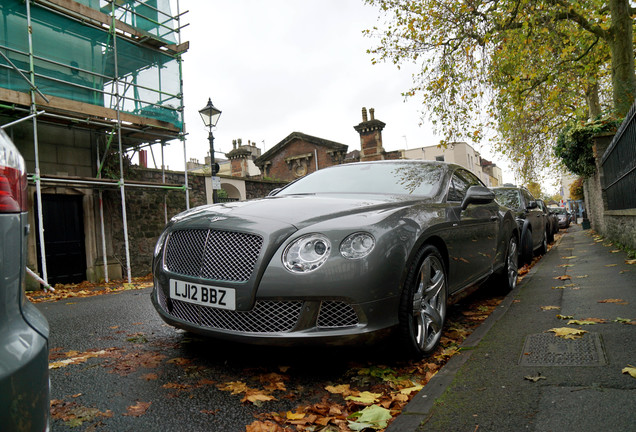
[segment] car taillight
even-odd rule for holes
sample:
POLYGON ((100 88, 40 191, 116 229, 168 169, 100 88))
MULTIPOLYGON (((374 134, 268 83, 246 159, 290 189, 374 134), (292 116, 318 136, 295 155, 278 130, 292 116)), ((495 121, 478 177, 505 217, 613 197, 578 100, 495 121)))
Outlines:
POLYGON ((27 211, 27 178, 24 160, 20 153, 6 133, 0 129, 0 213, 9 213, 27 211))

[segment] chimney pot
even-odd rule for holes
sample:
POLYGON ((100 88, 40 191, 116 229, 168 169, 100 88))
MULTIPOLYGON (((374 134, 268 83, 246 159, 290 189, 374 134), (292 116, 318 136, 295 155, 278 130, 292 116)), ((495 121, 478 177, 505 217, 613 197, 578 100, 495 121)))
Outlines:
POLYGON ((368 121, 367 116, 367 112, 366 107, 363 107, 362 110, 362 120, 363 122, 367 122, 368 121))
POLYGON ((371 120, 374 120, 374 112, 375 112, 374 108, 370 108, 369 111, 371 120))
POLYGON ((242 144, 242 138, 239 138, 237 141, 239 146, 243 145, 242 144))

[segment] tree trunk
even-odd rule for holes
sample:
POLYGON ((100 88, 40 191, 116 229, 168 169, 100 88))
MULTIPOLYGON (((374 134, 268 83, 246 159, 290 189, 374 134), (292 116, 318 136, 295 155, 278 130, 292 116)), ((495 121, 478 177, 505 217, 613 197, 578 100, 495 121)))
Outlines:
POLYGON ((633 49, 633 43, 632 20, 630 14, 630 7, 629 0, 610 0, 609 4, 612 20, 612 25, 610 29, 611 39, 610 45, 612 61, 612 77, 614 110, 618 116, 623 117, 627 114, 634 100, 636 93, 636 82, 635 67, 633 49))
POLYGON ((585 90, 585 97, 587 102, 588 108, 588 120, 592 121, 600 115, 602 111, 600 102, 599 97, 599 85, 595 82, 594 84, 590 84, 585 90))

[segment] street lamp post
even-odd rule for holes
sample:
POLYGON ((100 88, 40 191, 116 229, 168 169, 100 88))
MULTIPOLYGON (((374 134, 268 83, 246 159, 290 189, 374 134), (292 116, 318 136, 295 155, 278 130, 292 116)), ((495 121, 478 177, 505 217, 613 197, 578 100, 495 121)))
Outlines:
POLYGON ((217 173, 217 166, 215 161, 214 144, 214 137, 212 131, 213 127, 215 127, 221 114, 221 111, 213 105, 210 98, 209 99, 207 105, 199 111, 200 114, 205 126, 209 128, 209 134, 208 138, 210 147, 210 156, 211 178, 213 190, 212 191, 212 203, 217 203, 217 191, 214 187, 214 178, 217 173))

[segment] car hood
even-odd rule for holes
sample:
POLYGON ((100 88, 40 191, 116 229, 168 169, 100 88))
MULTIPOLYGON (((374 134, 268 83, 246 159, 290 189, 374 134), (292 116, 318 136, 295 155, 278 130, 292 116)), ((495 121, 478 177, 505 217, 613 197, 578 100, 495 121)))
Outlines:
MULTIPOLYGON (((366 212, 383 212, 412 203, 415 198, 404 196, 370 195, 365 196, 340 194, 318 195, 290 195, 245 201, 203 206, 182 213, 174 217, 172 223, 183 229, 185 225, 214 223, 215 228, 249 229, 249 225, 256 224, 260 225, 264 223, 276 225, 280 228, 284 225, 298 229, 320 222, 340 217, 366 212)), ((427 202, 421 197, 417 197, 419 202, 427 202)))

